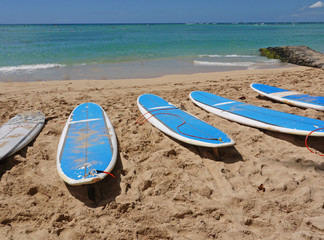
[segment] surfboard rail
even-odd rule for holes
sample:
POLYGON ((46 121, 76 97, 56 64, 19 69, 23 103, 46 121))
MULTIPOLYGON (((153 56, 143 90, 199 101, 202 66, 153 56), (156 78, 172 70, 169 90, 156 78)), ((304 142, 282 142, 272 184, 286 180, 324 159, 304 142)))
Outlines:
MULTIPOLYGON (((313 130, 324 127, 324 121, 319 120, 296 115, 277 111, 276 110, 268 109, 228 99, 210 93, 199 91, 195 91, 190 93, 189 97, 195 104, 205 110, 223 118, 246 125, 273 131, 297 135, 307 136, 313 130), (297 127, 299 122, 306 129, 297 129, 293 124, 294 122, 297 127), (214 96, 217 100, 213 102, 214 96), (282 125, 278 124, 281 122, 285 123, 282 125), (291 127, 288 126, 291 122, 291 127)), ((312 136, 324 137, 324 131, 317 131, 312 134, 312 136)))
POLYGON ((40 132, 44 125, 45 121, 45 115, 40 111, 30 111, 24 113, 18 114, 11 119, 0 127, 0 160, 4 159, 10 156, 19 151, 24 147, 30 143, 40 132))
MULTIPOLYGON (((60 140, 58 145, 57 156, 57 169, 58 173, 62 180, 70 185, 77 185, 92 184, 99 181, 103 179, 107 176, 106 172, 110 173, 114 167, 116 163, 117 157, 117 138, 112 124, 105 111, 98 104, 89 102, 91 103, 82 103, 84 104, 91 104, 99 108, 102 114, 102 118, 94 118, 78 120, 77 121, 73 120, 74 113, 76 109, 82 105, 81 104, 74 109, 70 115, 63 129, 60 140), (101 137, 107 137, 111 150, 111 156, 108 164, 103 163, 105 169, 94 169, 90 162, 86 161, 87 156, 83 159, 79 159, 74 156, 74 164, 71 159, 71 169, 81 170, 79 168, 84 168, 84 175, 80 177, 73 178, 66 173, 63 169, 61 163, 62 156, 67 139, 69 135, 70 126, 78 124, 95 122, 103 120, 105 124, 106 133, 102 132, 98 133, 94 132, 101 137), (83 164, 78 164, 81 162, 83 164)), ((73 147, 74 154, 78 154, 80 150, 83 146, 77 146, 77 145, 73 147)), ((100 144, 98 139, 97 142, 93 142, 93 145, 100 144)), ((90 136, 82 136, 87 138, 90 136)), ((86 148, 90 147, 90 143, 86 148)), ((94 160, 99 162, 99 159, 94 160)))
POLYGON ((252 83, 250 86, 252 89, 261 95, 265 96, 271 99, 291 105, 306 108, 310 108, 322 111, 324 111, 324 97, 318 96, 313 96, 297 92, 287 90, 267 85, 258 83, 252 83))
MULTIPOLYGON (((167 102, 163 99, 155 95, 149 94, 144 94, 139 96, 137 100, 137 104, 140 111, 147 120, 155 127, 166 134, 180 141, 190 144, 198 146, 208 147, 215 148, 233 146, 236 142, 224 133, 218 129, 210 125, 202 120, 187 112, 182 110, 171 103, 167 102), (186 122, 189 118, 194 121, 201 124, 206 126, 208 125, 210 129, 216 129, 219 135, 217 136, 209 136, 206 134, 205 139, 198 136, 194 136, 195 133, 190 132, 184 133, 179 130, 179 126, 186 122), (143 104, 140 99, 149 96, 157 99, 163 103, 163 105, 156 104, 158 105, 149 108, 143 104), (165 117, 171 119, 175 120, 183 119, 176 124, 176 125, 172 127, 165 120, 164 122, 162 118, 158 118, 159 114, 166 114, 165 117), (224 137, 220 140, 216 138, 221 136, 224 137), (175 112, 170 113, 172 108, 175 112), (157 113, 156 110, 161 110, 157 113)), ((190 124, 195 124, 191 122, 190 124)), ((199 128, 198 126, 193 126, 199 128)))

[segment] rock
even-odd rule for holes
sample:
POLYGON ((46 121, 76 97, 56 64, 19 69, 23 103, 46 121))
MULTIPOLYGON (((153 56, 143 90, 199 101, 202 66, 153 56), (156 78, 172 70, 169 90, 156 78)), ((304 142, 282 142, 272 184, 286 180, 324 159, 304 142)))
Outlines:
POLYGON ((284 46, 280 47, 273 47, 263 48, 259 49, 261 55, 267 57, 271 59, 279 59, 284 62, 290 63, 302 66, 305 66, 324 69, 324 54, 319 52, 317 52, 308 47, 304 46, 284 46))

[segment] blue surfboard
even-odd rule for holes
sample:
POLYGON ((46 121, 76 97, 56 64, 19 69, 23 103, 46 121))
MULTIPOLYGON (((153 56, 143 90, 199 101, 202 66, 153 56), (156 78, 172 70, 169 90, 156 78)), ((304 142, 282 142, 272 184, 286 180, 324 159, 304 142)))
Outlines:
POLYGON ((272 99, 292 105, 307 108, 311 108, 324 111, 324 97, 318 96, 313 96, 296 92, 291 91, 275 87, 263 84, 255 83, 254 83, 250 85, 251 88, 260 94, 272 99))
POLYGON ((174 138, 183 142, 199 146, 210 147, 214 148, 221 147, 231 146, 235 144, 234 140, 218 129, 184 111, 158 96, 150 94, 144 94, 139 97, 137 101, 138 106, 142 114, 143 119, 147 119, 154 126, 166 134, 174 138))
POLYGON ((104 178, 112 170, 115 165, 117 157, 117 139, 112 125, 108 117, 102 108, 98 105, 94 103, 83 103, 75 108, 69 117, 61 135, 57 153, 57 169, 60 177, 67 183, 71 185, 77 185, 94 183, 104 178))
MULTIPOLYGON (((190 95, 191 100, 197 105, 204 109, 221 117, 247 125, 274 131, 298 135, 308 135, 313 131, 320 128, 324 128, 324 121, 319 120, 296 115, 277 111, 248 104, 228 99, 207 92, 199 91, 193 91, 190 95)), ((313 132, 311 136, 324 136, 324 129, 313 132)))

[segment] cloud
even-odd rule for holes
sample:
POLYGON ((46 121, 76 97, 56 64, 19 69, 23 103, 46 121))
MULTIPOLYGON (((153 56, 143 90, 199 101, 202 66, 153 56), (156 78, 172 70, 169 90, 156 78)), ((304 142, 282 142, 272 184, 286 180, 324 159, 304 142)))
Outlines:
POLYGON ((309 9, 323 8, 324 7, 324 3, 321 1, 319 1, 313 4, 308 6, 304 6, 300 9, 298 10, 303 11, 304 11, 308 9, 309 9))
POLYGON ((308 8, 320 8, 324 7, 324 3, 321 1, 319 1, 309 6, 308 8))

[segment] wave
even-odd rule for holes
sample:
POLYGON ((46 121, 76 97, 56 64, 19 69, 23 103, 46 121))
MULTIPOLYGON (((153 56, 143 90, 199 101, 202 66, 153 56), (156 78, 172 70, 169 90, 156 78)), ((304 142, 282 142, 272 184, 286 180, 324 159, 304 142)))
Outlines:
POLYGON ((243 67, 247 67, 251 66, 255 64, 254 62, 217 62, 201 61, 194 61, 194 64, 198 65, 215 66, 226 66, 243 67))
POLYGON ((264 63, 278 63, 282 62, 278 59, 271 59, 264 61, 264 63))
POLYGON ((247 55, 243 55, 233 54, 225 55, 209 54, 202 54, 204 55, 199 55, 199 57, 203 57, 218 58, 222 58, 220 57, 227 58, 252 58, 257 56, 247 55))
POLYGON ((216 55, 203 54, 198 56, 201 57, 212 57, 210 58, 215 57, 222 57, 222 55, 218 55, 214 54, 216 55))
POLYGON ((255 57, 257 56, 247 55, 239 55, 233 54, 231 55, 225 55, 225 57, 241 58, 250 58, 255 57))
POLYGON ((10 73, 20 71, 32 71, 44 69, 59 67, 63 67, 66 65, 58 64, 35 64, 31 65, 26 65, 12 66, 8 66, 0 67, 0 73, 10 73))

